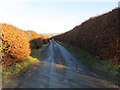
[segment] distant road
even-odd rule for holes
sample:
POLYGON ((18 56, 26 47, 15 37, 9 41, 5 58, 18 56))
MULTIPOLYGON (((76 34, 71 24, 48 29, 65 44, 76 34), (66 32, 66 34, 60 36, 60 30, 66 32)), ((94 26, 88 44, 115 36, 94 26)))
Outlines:
POLYGON ((24 74, 21 76, 16 80, 16 79, 9 81, 8 82, 3 84, 3 87, 9 87, 26 88, 111 88, 115 86, 113 85, 111 85, 111 83, 99 76, 94 73, 89 69, 85 66, 78 60, 68 51, 62 46, 56 42, 52 40, 51 40, 49 45, 45 52, 41 62, 37 67, 34 72, 30 73, 29 74, 30 69, 28 72, 29 73, 24 74))

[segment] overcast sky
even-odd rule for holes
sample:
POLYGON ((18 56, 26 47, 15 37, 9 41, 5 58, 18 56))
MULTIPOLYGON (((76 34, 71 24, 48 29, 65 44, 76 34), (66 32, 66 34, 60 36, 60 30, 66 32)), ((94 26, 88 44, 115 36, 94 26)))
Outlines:
POLYGON ((25 30, 33 30, 39 33, 59 33, 64 32, 70 30, 75 27, 75 26, 80 24, 84 21, 88 19, 93 16, 99 15, 103 13, 107 12, 113 9, 118 6, 118 2, 119 0, 80 0, 0 0, 0 22, 2 23, 6 23, 11 24, 18 27, 19 28, 25 30), (104 2, 105 1, 107 2, 104 2))

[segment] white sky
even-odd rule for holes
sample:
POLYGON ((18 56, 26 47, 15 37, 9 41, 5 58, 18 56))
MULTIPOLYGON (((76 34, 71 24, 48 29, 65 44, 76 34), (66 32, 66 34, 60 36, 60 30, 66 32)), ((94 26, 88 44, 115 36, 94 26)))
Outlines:
POLYGON ((113 9, 118 6, 118 1, 120 0, 84 0, 84 3, 83 0, 0 0, 0 22, 2 23, 6 23, 11 24, 18 27, 19 28, 25 30, 33 30, 39 33, 57 33, 64 32, 70 30, 75 27, 75 26, 80 24, 84 21, 90 18, 90 17, 98 15, 104 13, 113 9))

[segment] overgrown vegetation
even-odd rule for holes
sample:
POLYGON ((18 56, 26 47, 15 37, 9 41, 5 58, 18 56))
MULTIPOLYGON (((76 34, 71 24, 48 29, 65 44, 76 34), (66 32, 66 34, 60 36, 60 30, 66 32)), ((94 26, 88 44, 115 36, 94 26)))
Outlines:
POLYGON ((91 55, 90 53, 85 50, 81 49, 82 48, 75 47, 66 43, 58 42, 67 48, 70 52, 72 52, 73 55, 76 55, 74 56, 83 62, 81 63, 83 63, 92 68, 103 72, 107 73, 107 75, 113 77, 114 79, 119 81, 119 72, 118 71, 120 67, 117 63, 113 63, 112 61, 108 60, 103 60, 99 58, 101 57, 91 55))
POLYGON ((28 57, 23 61, 20 63, 18 63, 14 65, 6 67, 3 68, 2 73, 2 77, 3 81, 6 80, 11 76, 18 74, 24 69, 30 65, 35 63, 39 63, 40 61, 36 58, 34 58, 30 56, 28 57))

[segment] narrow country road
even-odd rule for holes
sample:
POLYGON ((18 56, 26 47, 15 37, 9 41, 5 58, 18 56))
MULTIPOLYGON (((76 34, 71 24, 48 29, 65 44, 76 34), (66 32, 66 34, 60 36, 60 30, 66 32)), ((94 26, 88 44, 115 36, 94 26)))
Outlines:
POLYGON ((56 42, 52 40, 51 39, 50 44, 46 50, 42 59, 41 58, 41 62, 37 67, 34 72, 30 73, 26 73, 20 76, 17 80, 15 79, 10 82, 10 81, 7 82, 3 84, 3 87, 7 87, 22 88, 110 88, 115 86, 110 83, 110 82, 104 79, 103 79, 98 75, 97 75, 94 73, 81 63, 80 64, 80 60, 78 60, 68 51, 62 46, 56 42))

